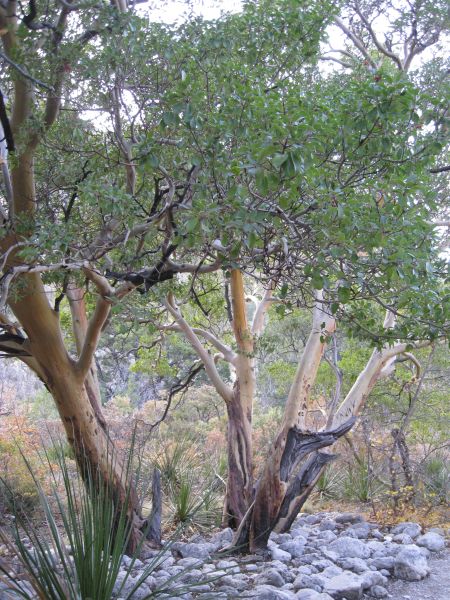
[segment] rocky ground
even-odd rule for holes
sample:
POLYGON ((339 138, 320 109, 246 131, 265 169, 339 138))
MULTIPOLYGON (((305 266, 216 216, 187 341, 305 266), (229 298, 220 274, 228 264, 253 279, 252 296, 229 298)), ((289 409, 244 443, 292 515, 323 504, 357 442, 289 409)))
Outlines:
MULTIPOLYGON (((382 531, 374 524, 366 522, 359 514, 323 513, 314 515, 301 515, 288 534, 272 534, 269 544, 269 557, 217 555, 231 540, 232 530, 224 530, 207 539, 197 535, 186 542, 175 542, 162 554, 133 562, 128 557, 124 558, 116 589, 118 598, 126 598, 152 560, 156 565, 149 577, 132 595, 133 600, 142 600, 161 588, 169 588, 170 592, 157 596, 168 600, 176 598, 210 600, 224 600, 229 598, 271 600, 357 600, 377 598, 391 598, 395 600, 446 600, 449 596, 449 568, 443 530, 433 529, 424 534, 418 523, 402 523, 387 531, 382 531), (120 584, 125 581, 119 593, 120 584)), ((0 592, 0 600, 12 598, 0 592)))
POLYGON ((450 557, 448 552, 441 552, 433 555, 429 561, 430 571, 430 575, 425 579, 419 582, 411 582, 400 580, 393 580, 388 586, 388 590, 391 598, 395 600, 447 600, 450 596, 450 557))
MULTIPOLYGON (((444 560, 445 548, 444 530, 435 529, 423 534, 420 524, 404 522, 388 531, 380 531, 376 525, 366 522, 358 514, 324 514, 317 515, 302 515, 288 534, 272 534, 269 544, 271 557, 265 560, 258 556, 228 557, 217 557, 217 552, 231 541, 231 530, 225 530, 208 539, 197 536, 185 543, 179 542, 173 544, 171 553, 138 592, 137 598, 143 598, 150 590, 158 587, 165 579, 178 575, 179 579, 173 584, 178 587, 191 583, 198 583, 197 589, 181 595, 185 599, 197 598, 201 599, 256 598, 263 600, 359 600, 363 598, 386 598, 418 600, 431 597, 435 600, 445 600, 449 597, 444 588, 440 597, 437 587, 443 581, 433 573, 433 555, 438 558, 437 563, 444 560)), ((137 576, 144 565, 134 565, 132 575, 137 576)))

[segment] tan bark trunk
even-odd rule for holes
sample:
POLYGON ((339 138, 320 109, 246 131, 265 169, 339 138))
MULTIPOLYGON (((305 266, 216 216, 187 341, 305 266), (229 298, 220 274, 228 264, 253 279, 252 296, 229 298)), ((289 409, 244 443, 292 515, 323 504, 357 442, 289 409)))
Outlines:
POLYGON ((239 381, 235 382, 233 399, 226 404, 228 420, 227 429, 227 457, 228 467, 227 486, 224 504, 224 514, 223 525, 236 529, 240 524, 249 507, 253 500, 253 475, 252 436, 252 425, 243 407, 241 399, 239 381))
POLYGON ((253 354, 254 350, 254 342, 247 318, 243 278, 240 270, 231 270, 231 294, 233 317, 233 328, 238 352, 234 362, 236 373, 236 379, 231 400, 227 404, 228 425, 227 430, 227 445, 228 473, 225 503, 225 515, 227 524, 234 528, 238 527, 253 500, 253 459, 252 436, 252 420, 253 404, 256 386, 253 354))
MULTIPOLYGON (((80 356, 85 340, 88 327, 88 321, 85 300, 84 301, 85 290, 76 286, 69 284, 67 288, 67 295, 72 317, 72 326, 78 355, 80 356)), ((94 360, 92 360, 91 365, 87 374, 84 385, 92 407, 99 423, 105 430, 106 424, 102 410, 101 395, 97 368, 94 360)))
POLYGON ((236 377, 239 383, 240 393, 240 402, 251 423, 256 382, 255 383, 254 360, 254 342, 252 333, 248 323, 247 316, 243 278, 241 271, 235 269, 231 271, 231 294, 233 317, 233 329, 238 351, 238 355, 235 362, 236 373, 236 377))
POLYGON ((97 473, 108 483, 118 507, 123 507, 125 502, 132 529, 128 551, 133 553, 141 539, 141 528, 145 523, 140 515, 140 509, 137 497, 130 480, 130 476, 106 431, 98 420, 96 412, 91 403, 84 379, 75 367, 75 363, 67 353, 60 329, 58 315, 50 307, 41 280, 37 274, 28 274, 21 278, 24 284, 20 299, 10 303, 11 307, 28 336, 28 346, 39 367, 48 388, 54 398, 69 441, 74 451, 81 474, 97 473))

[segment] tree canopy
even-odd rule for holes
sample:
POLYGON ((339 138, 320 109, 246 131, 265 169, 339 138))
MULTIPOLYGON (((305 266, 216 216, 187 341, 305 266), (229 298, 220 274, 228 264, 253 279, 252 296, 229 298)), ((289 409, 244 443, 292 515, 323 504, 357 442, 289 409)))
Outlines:
MULTIPOLYGON (((308 381, 314 382, 324 347, 338 323, 377 346, 364 372, 368 390, 397 353, 448 336, 450 298, 442 224, 448 226, 445 194, 448 148, 448 84, 445 79, 445 60, 438 54, 448 34, 448 11, 444 2, 325 2, 297 0, 245 1, 240 12, 209 21, 197 17, 176 26, 153 22, 135 12, 133 3, 54 0, 42 6, 32 0, 28 3, 0 2, 0 26, 3 43, 0 106, 3 187, 0 201, 2 269, 0 300, 2 353, 22 358, 38 375, 52 392, 72 444, 85 448, 93 464, 107 461, 109 440, 101 412, 98 380, 93 359, 104 329, 128 318, 137 329, 150 320, 164 327, 167 313, 188 336, 229 406, 237 393, 218 374, 214 359, 194 335, 179 306, 190 303, 200 324, 211 325, 200 298, 232 316, 235 351, 207 332, 205 336, 237 368, 242 403, 238 407, 250 416, 253 391, 240 384, 252 370, 257 327, 246 322, 243 274, 268 292, 276 291, 279 313, 303 306, 313 311, 313 328, 294 379, 280 440, 302 450, 302 417, 297 431, 294 421, 306 406, 309 393, 299 384, 306 368, 308 381), (342 32, 342 49, 331 48, 328 37, 331 25, 342 32), (70 306, 74 345, 70 341, 63 306, 70 306), (228 299, 222 296, 223 282, 232 289, 228 299)), ((330 444, 353 424, 344 421, 362 401, 358 380, 334 418, 334 430, 316 435, 317 448, 330 444)), ((299 464, 279 455, 279 476, 290 478, 299 464)), ((255 518, 264 524, 268 517, 255 511, 255 518)), ((249 478, 245 484, 249 495, 253 494, 249 478)), ((142 524, 136 510, 132 518, 142 524)))

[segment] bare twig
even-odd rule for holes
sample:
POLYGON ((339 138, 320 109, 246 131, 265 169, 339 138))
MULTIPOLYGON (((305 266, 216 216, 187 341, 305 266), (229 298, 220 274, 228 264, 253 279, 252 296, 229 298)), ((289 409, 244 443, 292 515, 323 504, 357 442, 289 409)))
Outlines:
POLYGON ((0 58, 2 59, 17 71, 21 75, 26 79, 39 86, 52 92, 55 91, 53 87, 49 85, 34 77, 23 68, 2 52, 0 52, 0 58))

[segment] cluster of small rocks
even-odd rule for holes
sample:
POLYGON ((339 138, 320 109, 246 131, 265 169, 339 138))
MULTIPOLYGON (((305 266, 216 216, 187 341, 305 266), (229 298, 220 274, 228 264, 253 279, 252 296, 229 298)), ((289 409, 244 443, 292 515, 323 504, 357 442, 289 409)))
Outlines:
MULTIPOLYGON (((322 513, 313 515, 301 515, 288 533, 271 534, 268 556, 250 555, 235 556, 222 553, 232 540, 232 529, 223 530, 208 538, 197 535, 185 542, 177 542, 168 545, 163 553, 152 553, 144 560, 133 560, 124 556, 115 589, 115 597, 119 600, 128 597, 152 562, 151 574, 133 593, 132 600, 142 600, 158 589, 158 597, 171 600, 176 598, 210 600, 223 600, 237 598, 268 600, 354 600, 390 597, 386 585, 390 577, 410 581, 419 581, 429 574, 428 558, 432 552, 439 552, 445 548, 444 530, 432 529, 423 535, 420 524, 409 522, 398 524, 389 531, 381 531, 376 525, 367 522, 359 515, 347 513, 322 513)), ((3 594, 0 585, 0 600, 12 597, 3 594)))
MULTIPOLYGON (((269 543, 270 559, 255 556, 218 556, 218 552, 229 544, 232 538, 232 530, 224 530, 207 539, 197 535, 186 542, 177 542, 173 544, 149 579, 132 597, 138 600, 145 597, 151 590, 159 588, 174 577, 174 587, 179 589, 179 597, 189 600, 195 598, 201 599, 256 598, 262 600, 358 600, 364 598, 384 598, 389 596, 386 585, 390 577, 411 581, 419 581, 429 574, 428 559, 431 552, 438 552, 446 548, 443 530, 433 529, 423 535, 420 524, 408 522, 397 525, 388 532, 381 532, 377 526, 367 522, 359 515, 322 513, 315 515, 302 515, 297 520, 289 533, 271 535, 269 543), (182 594, 182 587, 196 584, 196 588, 182 594)), ((146 565, 139 561, 134 564, 125 588, 133 585, 146 565)), ((120 577, 125 577, 126 560, 120 577)), ((174 592, 165 597, 175 597, 174 592)))

